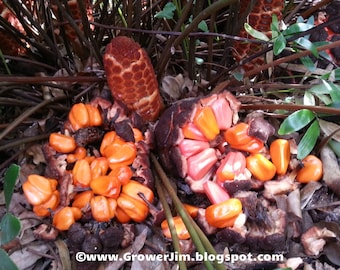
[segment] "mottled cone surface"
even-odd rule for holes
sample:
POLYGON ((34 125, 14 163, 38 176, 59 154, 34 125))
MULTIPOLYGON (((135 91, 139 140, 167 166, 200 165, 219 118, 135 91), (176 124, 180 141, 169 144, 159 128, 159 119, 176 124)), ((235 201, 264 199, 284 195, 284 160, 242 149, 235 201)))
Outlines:
MULTIPOLYGON (((75 22, 81 22, 82 16, 80 7, 77 1, 78 0, 69 0, 68 2, 67 0, 68 9, 72 18, 73 18, 75 22)), ((69 24, 65 24, 63 27, 66 34, 69 39, 74 42, 81 42, 78 40, 78 36, 74 28, 69 24)), ((85 0, 83 4, 85 5, 87 16, 88 21, 92 21, 94 20, 92 12, 94 12, 93 11, 90 5, 90 1, 89 0, 85 0)), ((80 31, 83 31, 83 27, 84 28, 82 23, 78 23, 77 25, 78 25, 80 31)))
POLYGON ((125 103, 128 108, 135 111, 148 121, 152 121, 156 120, 163 106, 162 100, 159 92, 157 79, 156 78, 153 67, 147 54, 140 46, 140 45, 129 38, 124 36, 120 36, 113 39, 110 44, 107 45, 104 57, 104 66, 106 73, 107 81, 113 97, 125 103))
MULTIPOLYGON (((257 0, 252 10, 245 21, 255 29, 266 34, 270 38, 271 36, 270 25, 272 21, 272 15, 277 15, 279 22, 282 18, 282 11, 284 7, 284 1, 280 0, 257 0)), ((233 53, 235 58, 238 62, 262 50, 263 48, 261 44, 255 43, 249 43, 242 41, 234 41, 234 49, 233 53)), ((265 61, 263 56, 253 59, 252 61, 245 64, 243 66, 246 71, 250 70, 257 66, 263 65, 265 61)), ((245 10, 246 12, 248 6, 251 1, 249 0, 240 1, 240 19, 244 15, 245 10)), ((245 31, 243 25, 239 34, 240 37, 247 38, 251 39, 252 37, 245 31)))

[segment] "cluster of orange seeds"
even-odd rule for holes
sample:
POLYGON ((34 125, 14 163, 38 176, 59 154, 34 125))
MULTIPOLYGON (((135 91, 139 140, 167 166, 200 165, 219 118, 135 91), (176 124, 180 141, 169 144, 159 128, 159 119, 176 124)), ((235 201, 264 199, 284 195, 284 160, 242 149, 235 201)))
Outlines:
MULTIPOLYGON (((189 185, 192 191, 205 194, 211 203, 205 210, 205 218, 208 224, 217 228, 232 227, 235 221, 242 213, 242 202, 236 198, 231 198, 225 185, 233 181, 251 180, 263 182, 279 178, 296 170, 296 181, 303 183, 318 181, 322 178, 322 161, 317 157, 311 154, 301 161, 299 166, 295 168, 290 167, 292 157, 291 150, 291 144, 289 140, 278 138, 269 143, 268 136, 265 140, 262 136, 257 136, 252 133, 251 121, 246 123, 237 121, 239 117, 235 117, 237 105, 233 104, 236 100, 231 99, 228 93, 217 94, 195 101, 182 101, 165 111, 165 118, 170 111, 174 121, 170 124, 161 118, 156 129, 156 135, 159 140, 157 145, 171 155, 164 159, 165 166, 168 160, 177 167, 178 173, 189 185), (177 116, 176 113, 184 115, 184 107, 189 111, 185 118, 177 116), (163 140, 162 134, 166 134, 172 141, 163 140), (163 123, 167 123, 168 129, 163 123)), ((174 222, 178 229, 178 234, 186 238, 185 226, 183 230, 181 218, 177 217, 174 222)), ((162 226, 163 231, 168 235, 168 226, 166 222, 162 226)))
MULTIPOLYGON (((281 139, 275 139, 267 149, 266 145, 267 141, 264 141, 254 135, 250 135, 250 127, 249 123, 239 122, 232 126, 232 116, 229 105, 223 97, 217 97, 212 96, 210 102, 199 106, 193 110, 192 120, 184 124, 181 128, 181 137, 175 145, 184 158, 184 166, 187 170, 184 175, 195 189, 195 181, 205 182, 209 179, 213 179, 220 183, 227 181, 238 179, 248 179, 251 177, 261 181, 267 181, 272 179, 277 175, 282 175, 286 174, 291 157, 289 140, 281 139), (219 143, 212 143, 217 140, 219 143), (220 165, 216 169, 216 164, 220 165)), ((316 157, 311 155, 302 160, 304 167, 298 171, 297 180, 303 183, 310 181, 315 181, 320 180, 322 173, 322 162, 316 157), (316 176, 312 178, 312 172, 315 172, 316 176)), ((196 191, 203 191, 200 185, 196 191)))
MULTIPOLYGON (((147 217, 149 211, 148 204, 152 202, 154 198, 153 190, 133 179, 133 171, 131 167, 137 155, 136 143, 144 139, 142 132, 136 128, 133 128, 135 142, 124 141, 114 130, 106 132, 101 142, 99 150, 100 156, 89 155, 85 147, 77 145, 76 141, 72 135, 59 133, 51 133, 49 139, 49 144, 58 154, 64 154, 67 162, 71 168, 68 172, 72 178, 74 189, 83 190, 75 194, 69 206, 60 206, 60 192, 57 188, 58 184, 57 180, 38 175, 29 175, 27 180, 23 185, 23 191, 29 203, 33 205, 33 210, 36 215, 43 217, 53 215, 53 225, 60 230, 68 230, 71 225, 82 216, 82 212, 90 208, 93 219, 99 222, 109 222, 113 217, 123 224, 130 221, 141 222, 147 217)), ((82 128, 100 126, 104 123, 99 108, 89 104, 77 103, 70 109, 68 119, 74 132, 82 128)))

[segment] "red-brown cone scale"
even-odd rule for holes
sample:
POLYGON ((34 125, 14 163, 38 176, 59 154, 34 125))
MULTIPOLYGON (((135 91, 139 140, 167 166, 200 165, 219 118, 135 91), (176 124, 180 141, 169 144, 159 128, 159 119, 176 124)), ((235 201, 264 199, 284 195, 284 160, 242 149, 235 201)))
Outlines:
POLYGON ((156 120, 163 106, 163 103, 159 92, 157 79, 156 78, 152 64, 146 52, 142 49, 138 43, 127 37, 123 36, 120 36, 113 39, 110 44, 107 45, 105 54, 103 60, 107 78, 108 85, 114 98, 123 102, 128 108, 137 112, 145 121, 152 121, 156 120))
MULTIPOLYGON (((257 0, 253 8, 247 17, 246 22, 255 29, 265 34, 271 39, 271 32, 270 25, 272 21, 272 16, 275 14, 278 18, 279 22, 282 18, 282 11, 284 7, 284 1, 280 0, 257 0)), ((234 47, 233 54, 237 62, 245 59, 256 53, 260 52, 263 48, 261 44, 241 41, 234 41, 234 47)), ((265 61, 263 56, 256 58, 249 62, 244 64, 243 67, 246 71, 250 70, 257 66, 263 65, 265 61)), ((242 17, 247 9, 251 1, 249 0, 240 1, 240 12, 239 17, 242 17)), ((245 30, 242 25, 239 36, 244 38, 253 39, 245 30)))

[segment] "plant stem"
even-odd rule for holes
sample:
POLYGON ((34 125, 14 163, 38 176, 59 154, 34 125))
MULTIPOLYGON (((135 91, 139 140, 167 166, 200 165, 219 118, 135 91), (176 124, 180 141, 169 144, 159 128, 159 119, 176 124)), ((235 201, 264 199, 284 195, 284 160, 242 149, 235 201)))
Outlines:
POLYGON ((9 149, 17 149, 22 145, 28 143, 35 142, 41 140, 46 140, 49 136, 49 134, 40 134, 42 135, 33 136, 20 139, 16 139, 12 142, 7 143, 3 145, 0 145, 0 152, 9 149))
MULTIPOLYGON (((160 201, 163 207, 168 223, 170 231, 174 249, 179 254, 181 253, 179 239, 176 231, 174 222, 173 217, 171 213, 171 210, 166 200, 164 192, 161 186, 159 177, 155 176, 156 180, 155 183, 157 192, 159 196, 160 201)), ((180 260, 179 262, 178 260, 179 269, 182 270, 186 270, 187 268, 185 262, 180 260)))
MULTIPOLYGON (((249 71, 244 74, 244 77, 250 77, 252 76, 260 73, 260 71, 277 66, 280 64, 290 62, 308 55, 312 54, 311 50, 306 50, 301 52, 290 55, 289 56, 280 58, 272 62, 263 65, 253 69, 249 71)), ((324 51, 330 49, 339 47, 340 45, 340 40, 336 41, 328 44, 317 47, 317 52, 324 51)))
POLYGON ((0 76, 0 81, 1 81, 0 85, 7 83, 31 84, 34 84, 46 82, 70 82, 74 83, 78 82, 105 82, 106 80, 105 78, 101 78, 96 76, 55 76, 57 77, 49 76, 44 77, 16 76, 0 76))
MULTIPOLYGON (((186 210, 181 203, 176 193, 173 189, 165 173, 162 169, 158 161, 155 156, 151 153, 151 158, 154 165, 156 171, 162 181, 163 184, 167 190, 176 208, 178 213, 181 217, 182 218, 185 225, 188 230, 197 250, 202 254, 206 253, 206 251, 197 233, 188 219, 189 215, 186 210)), ((212 270, 213 268, 210 262, 204 262, 204 263, 207 268, 212 270)))
MULTIPOLYGON (((223 8, 230 5, 235 2, 237 1, 235 0, 219 0, 206 8, 195 17, 192 21, 185 29, 180 36, 177 37, 173 42, 172 47, 177 47, 189 34, 195 30, 200 22, 208 17, 213 14, 216 13, 223 8)), ((160 59, 160 63, 157 69, 155 69, 159 71, 158 75, 158 79, 162 77, 166 66, 171 56, 171 50, 169 49, 165 49, 163 54, 160 59)))
MULTIPOLYGON (((207 252, 213 254, 217 254, 213 247, 209 241, 199 227, 188 213, 178 197, 164 171, 158 161, 156 157, 151 153, 151 159, 157 173, 162 181, 163 184, 167 190, 176 208, 178 213, 181 217, 191 236, 192 240, 193 240, 198 251, 202 254, 207 252)), ((216 261, 214 261, 215 269, 223 270, 226 268, 221 264, 216 261)), ((209 260, 204 262, 207 269, 214 269, 209 260)))
POLYGON ((240 109, 249 110, 279 110, 296 111, 302 109, 308 109, 316 113, 321 113, 335 115, 340 115, 340 109, 323 106, 311 106, 307 105, 287 104, 242 104, 240 109))

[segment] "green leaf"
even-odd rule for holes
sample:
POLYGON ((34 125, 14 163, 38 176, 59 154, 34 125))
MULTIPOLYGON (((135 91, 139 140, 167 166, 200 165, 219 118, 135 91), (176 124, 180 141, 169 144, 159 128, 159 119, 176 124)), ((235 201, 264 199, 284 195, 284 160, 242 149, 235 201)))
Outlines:
POLYGON ((339 81, 340 79, 340 68, 335 69, 333 70, 334 74, 334 77, 336 81, 339 81))
POLYGON ((294 42, 298 44, 304 48, 312 52, 312 54, 316 57, 320 56, 319 55, 317 49, 317 48, 311 41, 304 37, 299 37, 301 38, 296 39, 294 42))
MULTIPOLYGON (((329 60, 327 61, 332 61, 332 57, 326 52, 324 51, 320 51, 319 54, 322 58, 329 60)), ((314 44, 316 45, 315 42, 314 44)), ((316 47, 318 47, 317 45, 316 47)))
POLYGON ((21 225, 20 220, 11 214, 10 213, 6 213, 3 217, 0 223, 0 245, 6 244, 7 243, 11 241, 19 234, 21 227, 21 225))
POLYGON ((330 95, 322 94, 315 94, 324 104, 328 106, 328 105, 332 104, 332 101, 330 97, 328 96, 330 95))
POLYGON ((293 113, 286 118, 282 123, 278 131, 279 136, 280 135, 289 134, 293 132, 297 131, 301 129, 307 125, 313 120, 314 120, 315 116, 313 112, 307 109, 302 109, 293 113))
POLYGON ((299 23, 304 23, 304 19, 305 20, 302 16, 298 16, 296 22, 299 23))
POLYGON ((280 32, 278 19, 276 15, 274 14, 273 13, 272 20, 271 25, 270 25, 272 33, 272 38, 276 38, 277 37, 279 32, 280 32))
POLYGON ((314 121, 307 130, 298 145, 297 152, 297 157, 298 159, 302 159, 306 157, 313 149, 320 134, 320 128, 317 120, 314 120, 314 121))
POLYGON ((327 87, 325 84, 321 83, 321 84, 316 85, 312 87, 307 91, 311 91, 309 92, 316 94, 328 94, 330 93, 330 89, 328 88, 327 87))
POLYGON ((321 79, 335 81, 340 81, 340 68, 336 68, 331 71, 327 73, 326 73, 319 78, 321 79))
POLYGON ((197 65, 202 65, 204 63, 204 59, 199 57, 195 57, 195 61, 197 65))
POLYGON ((306 57, 301 57, 300 59, 303 64, 308 70, 312 72, 316 70, 316 68, 315 64, 309 56, 304 56, 306 57))
POLYGON ((168 2, 161 11, 155 14, 155 18, 162 19, 173 19, 174 13, 175 9, 176 11, 176 7, 172 2, 168 2))
POLYGON ((244 77, 244 74, 240 72, 233 72, 231 73, 234 78, 238 81, 242 81, 244 77))
POLYGON ((323 80, 323 82, 326 86, 327 84, 327 88, 330 88, 330 95, 333 102, 337 102, 340 101, 340 86, 331 82, 326 82, 328 81, 323 80))
POLYGON ((208 32, 208 27, 207 23, 203 20, 198 24, 198 29, 202 30, 204 32, 208 32))
POLYGON ((12 164, 7 170, 4 177, 4 191, 6 206, 7 210, 8 210, 12 196, 16 182, 19 176, 20 171, 20 167, 18 165, 14 164, 12 164))
POLYGON ((309 89, 309 91, 315 94, 329 94, 331 98, 332 102, 336 102, 340 101, 340 86, 331 82, 325 80, 321 80, 321 84, 314 86, 313 87, 309 89))
POLYGON ((336 101, 338 102, 332 102, 326 106, 328 107, 340 109, 340 101, 336 101))
POLYGON ((286 47, 286 38, 280 33, 279 33, 276 39, 275 39, 273 47, 274 55, 279 55, 286 47))
POLYGON ((307 24, 310 25, 314 26, 315 21, 314 16, 310 16, 307 21, 307 24))
POLYGON ((314 25, 310 25, 305 23, 298 22, 298 23, 293 24, 283 31, 282 32, 283 35, 288 36, 289 36, 306 31, 314 27, 314 25))
POLYGON ((321 130, 325 136, 326 137, 332 136, 331 137, 332 139, 338 141, 340 144, 340 125, 337 124, 333 122, 327 121, 322 119, 318 119, 318 122, 321 130))
POLYGON ((247 23, 245 23, 244 26, 245 29, 247 33, 248 33, 253 37, 257 39, 265 41, 269 41, 269 39, 266 34, 263 33, 255 29, 247 23))
POLYGON ((315 104, 315 99, 313 95, 313 94, 308 91, 305 91, 303 98, 303 104, 306 105, 310 105, 314 106, 315 104))
POLYGON ((333 83, 329 82, 325 80, 321 80, 321 83, 317 85, 316 85, 308 90, 314 93, 325 94, 331 94, 332 91, 339 91, 339 87, 333 83))
POLYGON ((4 250, 0 248, 0 262, 1 262, 0 266, 0 270, 18 270, 18 268, 8 255, 4 250))

